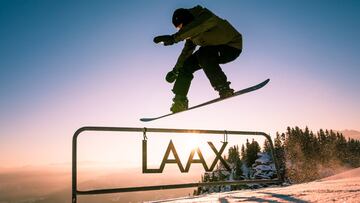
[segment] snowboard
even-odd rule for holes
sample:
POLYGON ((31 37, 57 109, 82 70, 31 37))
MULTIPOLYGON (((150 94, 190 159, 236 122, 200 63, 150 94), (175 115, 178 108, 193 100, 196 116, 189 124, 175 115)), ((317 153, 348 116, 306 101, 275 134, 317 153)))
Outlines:
POLYGON ((258 84, 241 90, 234 92, 234 94, 232 96, 224 98, 217 98, 200 104, 190 107, 187 109, 186 110, 174 113, 169 113, 161 116, 149 118, 140 118, 140 121, 147 122, 156 120, 162 118, 170 116, 176 114, 188 111, 194 109, 211 104, 221 101, 247 93, 257 90, 265 86, 270 80, 271 79, 268 79, 258 84))

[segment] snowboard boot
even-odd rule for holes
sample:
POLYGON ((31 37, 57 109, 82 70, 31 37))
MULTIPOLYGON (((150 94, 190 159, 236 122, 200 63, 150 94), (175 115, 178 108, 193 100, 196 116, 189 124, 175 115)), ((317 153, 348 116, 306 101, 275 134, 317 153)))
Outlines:
POLYGON ((188 100, 186 96, 184 96, 176 95, 173 99, 174 104, 173 102, 171 109, 170 107, 170 110, 174 113, 175 113, 189 109, 188 108, 188 100))
POLYGON ((234 95, 234 90, 230 88, 230 82, 227 82, 223 85, 217 85, 219 86, 215 87, 215 91, 216 89, 219 93, 220 98, 226 98, 234 95))

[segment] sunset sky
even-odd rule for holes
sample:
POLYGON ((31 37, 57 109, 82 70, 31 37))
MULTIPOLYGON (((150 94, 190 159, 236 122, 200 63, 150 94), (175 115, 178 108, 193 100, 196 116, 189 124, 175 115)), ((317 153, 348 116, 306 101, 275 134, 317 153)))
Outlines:
MULTIPOLYGON (((66 1, 24 0, 13 1, 1 0, 0 8, 0 168, 20 167, 30 165, 34 166, 50 164, 71 164, 71 141, 73 133, 80 127, 92 125, 99 126, 174 128, 262 131, 274 135, 277 131, 284 132, 287 126, 307 127, 315 131, 321 128, 339 130, 349 129, 360 130, 360 57, 360 1, 322 0, 291 1, 283 0, 265 1, 255 0, 241 1, 237 0, 229 1, 109 1, 66 1), (177 32, 170 21, 174 9, 181 7, 188 8, 201 4, 228 21, 243 34, 244 48, 240 57, 233 62, 222 66, 234 89, 241 89, 271 78, 270 83, 261 90, 216 104, 149 123, 140 122, 138 118, 157 116, 168 113, 172 102, 172 84, 168 84, 164 79, 167 72, 172 69, 184 43, 168 47, 155 44, 151 41, 156 35, 171 34, 177 32)), ((218 97, 202 71, 197 71, 188 96, 192 105, 218 97)), ((140 154, 142 134, 134 136, 125 136, 114 146, 123 149, 123 153, 132 150, 140 154)), ((105 155, 95 150, 98 142, 84 141, 84 147, 94 154, 105 155)), ((115 145, 111 137, 103 145, 115 145)), ((127 162, 139 158, 128 154, 127 162)), ((169 140, 159 142, 165 148, 169 140)))

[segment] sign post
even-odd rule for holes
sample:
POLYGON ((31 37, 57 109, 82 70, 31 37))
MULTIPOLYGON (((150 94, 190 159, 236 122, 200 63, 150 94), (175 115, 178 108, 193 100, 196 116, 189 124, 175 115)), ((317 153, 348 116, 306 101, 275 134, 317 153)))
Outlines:
POLYGON ((205 186, 224 185, 234 185, 250 183, 278 183, 282 182, 282 177, 280 177, 279 168, 276 156, 274 156, 274 149, 271 137, 267 134, 262 132, 242 131, 201 130, 189 129, 174 129, 152 128, 141 128, 119 127, 107 127, 90 126, 86 127, 83 127, 77 130, 73 136, 72 145, 72 203, 77 203, 77 195, 93 195, 125 192, 146 191, 155 190, 174 189, 205 186), (222 155, 228 143, 228 135, 239 135, 264 136, 269 141, 271 153, 275 166, 277 174, 277 178, 273 179, 262 179, 240 180, 227 181, 207 182, 164 185, 144 186, 134 187, 118 188, 102 189, 82 191, 77 189, 77 140, 80 134, 86 131, 119 132, 142 132, 143 137, 142 144, 142 173, 162 173, 166 164, 177 164, 180 172, 185 173, 189 171, 191 164, 197 163, 198 164, 202 164, 203 168, 208 172, 213 171, 217 163, 220 161, 227 170, 231 170, 227 162, 223 159, 222 155), (207 165, 199 148, 192 150, 189 156, 189 158, 185 166, 181 163, 175 147, 171 139, 169 143, 159 168, 153 169, 148 168, 147 163, 147 132, 166 133, 184 133, 211 134, 224 135, 224 141, 220 149, 217 149, 212 142, 208 142, 209 147, 210 147, 215 155, 215 158, 210 166, 207 165), (171 152, 173 155, 174 159, 168 159, 171 152), (198 156, 198 159, 193 159, 196 152, 198 156))

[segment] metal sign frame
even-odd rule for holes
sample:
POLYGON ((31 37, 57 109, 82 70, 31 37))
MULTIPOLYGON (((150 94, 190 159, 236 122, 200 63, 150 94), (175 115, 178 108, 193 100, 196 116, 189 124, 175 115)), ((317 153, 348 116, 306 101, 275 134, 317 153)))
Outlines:
POLYGON ((185 129, 175 129, 153 128, 144 128, 122 127, 110 127, 90 126, 80 128, 74 133, 72 143, 72 203, 77 203, 77 195, 93 195, 115 193, 156 190, 173 189, 207 186, 224 185, 231 185, 255 183, 278 183, 282 182, 282 178, 280 174, 278 162, 274 154, 274 150, 273 143, 270 136, 264 132, 242 131, 207 130, 185 129), (176 184, 166 185, 144 186, 135 187, 119 188, 101 189, 93 190, 81 191, 77 189, 77 140, 80 134, 86 131, 118 132, 142 132, 142 135, 145 141, 147 139, 146 132, 163 133, 182 133, 213 134, 223 135, 226 142, 228 135, 240 135, 263 136, 269 141, 271 153, 275 166, 277 173, 277 178, 273 179, 260 179, 244 180, 224 181, 196 183, 176 184))

